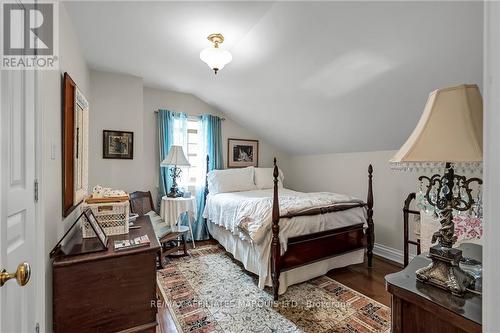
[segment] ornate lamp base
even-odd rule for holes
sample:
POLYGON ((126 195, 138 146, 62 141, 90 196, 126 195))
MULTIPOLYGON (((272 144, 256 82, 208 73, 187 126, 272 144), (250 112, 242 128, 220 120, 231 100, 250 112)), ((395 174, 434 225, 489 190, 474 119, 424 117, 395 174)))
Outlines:
POLYGON ((437 244, 430 248, 430 252, 429 256, 432 260, 432 263, 427 266, 416 271, 416 276, 419 281, 430 284, 446 290, 457 296, 461 296, 465 293, 466 289, 474 286, 475 280, 472 275, 462 270, 459 266, 460 259, 462 258, 462 251, 454 248, 447 248, 437 244))
POLYGON ((170 188, 170 192, 167 195, 167 197, 175 198, 182 197, 183 195, 183 193, 176 187, 178 186, 173 186, 170 188))

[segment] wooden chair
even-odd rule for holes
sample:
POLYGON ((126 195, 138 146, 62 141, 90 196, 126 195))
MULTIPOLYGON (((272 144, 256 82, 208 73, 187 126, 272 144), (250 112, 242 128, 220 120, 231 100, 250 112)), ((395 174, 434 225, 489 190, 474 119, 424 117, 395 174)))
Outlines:
POLYGON ((411 244, 417 246, 417 254, 418 256, 421 252, 420 239, 417 237, 416 241, 410 240, 409 215, 411 214, 416 215, 420 215, 420 212, 415 210, 410 209, 410 205, 412 201, 416 199, 416 193, 410 193, 404 202, 403 211, 404 235, 404 267, 408 266, 409 260, 409 245, 411 244))
MULTIPOLYGON (((169 226, 160 219, 162 218, 155 213, 152 217, 150 217, 156 236, 161 244, 161 248, 158 254, 159 268, 163 268, 163 261, 165 257, 181 250, 183 251, 183 255, 187 255, 186 239, 186 235, 189 230, 187 227, 179 227, 177 231, 173 232, 169 226)), ((146 215, 148 212, 155 211, 151 193, 149 192, 136 191, 130 194, 130 208, 133 213, 139 214, 139 216, 146 215)))

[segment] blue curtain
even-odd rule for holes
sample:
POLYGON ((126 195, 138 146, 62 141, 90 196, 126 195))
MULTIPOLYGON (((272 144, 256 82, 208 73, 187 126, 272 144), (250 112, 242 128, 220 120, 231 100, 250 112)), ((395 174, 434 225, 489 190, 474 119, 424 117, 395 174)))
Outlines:
MULTIPOLYGON (((192 223, 193 235, 195 240, 205 240, 209 238, 208 230, 203 217, 203 212, 205 205, 204 199, 205 185, 205 166, 206 156, 209 155, 209 170, 219 169, 223 169, 222 141, 221 118, 210 115, 201 115, 200 138, 200 152, 202 155, 202 172, 199 173, 199 181, 196 185, 195 192, 197 203, 197 215, 192 223)), ((158 119, 159 157, 160 163, 168 154, 170 147, 175 144, 183 146, 186 152, 187 138, 187 115, 183 113, 179 113, 166 110, 159 110, 158 119)), ((159 185, 159 193, 157 207, 160 207, 161 199, 169 190, 172 183, 170 175, 170 168, 159 166, 160 170, 159 185)), ((179 224, 184 225, 188 225, 188 218, 187 214, 183 214, 180 218, 179 224)))
MULTIPOLYGON (((206 156, 209 155, 209 170, 219 169, 223 169, 221 118, 210 115, 203 115, 201 118, 201 135, 202 143, 204 144, 201 150, 203 155, 203 161, 206 162, 206 156)), ((193 235, 196 240, 204 240, 209 239, 208 229, 205 221, 203 217, 203 213, 205 205, 204 197, 205 189, 205 178, 206 174, 205 169, 205 163, 203 166, 202 179, 196 187, 196 193, 198 217, 193 224, 193 235)))
MULTIPOLYGON (((186 146, 185 136, 187 135, 187 115, 184 113, 174 112, 166 110, 159 110, 158 115, 158 134, 159 160, 160 164, 166 157, 172 145, 177 145, 186 146)), ((170 167, 163 167, 159 164, 159 193, 156 207, 159 210, 162 197, 167 194, 172 184, 172 179, 170 175, 170 167)))
POLYGON ((222 141, 221 120, 219 117, 210 115, 203 115, 202 118, 203 134, 204 132, 206 143, 206 152, 209 156, 209 170, 219 169, 223 169, 222 141))

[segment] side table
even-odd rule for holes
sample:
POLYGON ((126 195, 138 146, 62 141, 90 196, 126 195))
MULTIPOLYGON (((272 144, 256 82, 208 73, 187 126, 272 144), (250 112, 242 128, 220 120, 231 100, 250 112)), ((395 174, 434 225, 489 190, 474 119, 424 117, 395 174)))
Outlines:
POLYGON ((160 210, 160 215, 163 221, 164 221, 172 227, 172 231, 175 231, 175 228, 181 228, 181 226, 177 226, 180 216, 184 213, 188 213, 188 221, 189 229, 191 236, 193 248, 195 248, 194 236, 193 235, 191 220, 197 216, 197 211, 196 198, 193 196, 186 198, 181 197, 175 198, 164 196, 162 198, 160 210))
MULTIPOLYGON (((416 256, 404 270, 385 276, 387 291, 391 294, 392 328, 392 333, 433 332, 448 332, 452 333, 481 332, 481 320, 482 312, 481 301, 482 297, 469 291, 462 297, 455 296, 448 292, 434 286, 416 280, 415 270, 427 266, 431 261, 424 253, 416 256)), ((480 245, 463 243, 459 248, 463 250, 463 255, 481 261, 480 245)))

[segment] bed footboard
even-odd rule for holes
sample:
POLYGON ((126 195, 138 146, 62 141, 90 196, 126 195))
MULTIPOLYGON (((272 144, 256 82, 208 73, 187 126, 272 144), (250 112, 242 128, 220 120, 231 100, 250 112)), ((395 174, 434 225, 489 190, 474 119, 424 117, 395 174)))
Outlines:
POLYGON ((274 182, 272 220, 271 263, 271 274, 273 286, 273 296, 275 301, 278 300, 279 282, 280 273, 284 271, 312 263, 321 260, 361 249, 366 246, 367 260, 368 267, 372 267, 372 263, 374 240, 373 203, 373 190, 372 186, 373 170, 372 164, 368 168, 368 189, 367 202, 359 205, 340 205, 311 210, 295 215, 280 216, 279 207, 278 180, 279 172, 275 157, 273 174, 274 182), (289 238, 287 246, 287 254, 281 255, 281 248, 279 238, 279 224, 280 218, 291 218, 297 216, 324 214, 335 211, 339 211, 361 206, 366 206, 367 210, 367 228, 364 233, 362 223, 355 225, 289 238))

